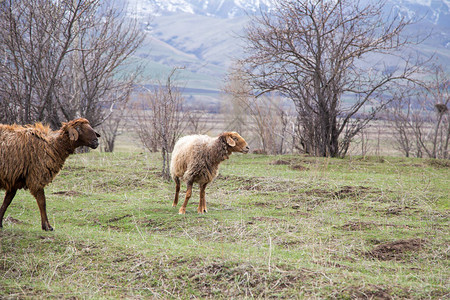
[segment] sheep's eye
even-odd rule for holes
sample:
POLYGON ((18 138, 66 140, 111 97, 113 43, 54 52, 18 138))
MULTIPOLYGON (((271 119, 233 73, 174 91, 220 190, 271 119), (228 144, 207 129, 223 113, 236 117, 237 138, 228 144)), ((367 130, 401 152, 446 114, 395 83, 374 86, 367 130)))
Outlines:
POLYGON ((236 141, 238 140, 236 137, 232 137, 233 140, 236 141))

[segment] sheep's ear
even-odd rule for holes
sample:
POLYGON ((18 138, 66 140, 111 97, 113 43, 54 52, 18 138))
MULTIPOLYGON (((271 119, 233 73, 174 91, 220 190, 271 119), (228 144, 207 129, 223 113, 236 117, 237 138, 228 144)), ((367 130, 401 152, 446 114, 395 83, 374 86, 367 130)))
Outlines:
POLYGON ((78 132, 75 128, 71 127, 69 127, 68 130, 68 132, 70 140, 74 141, 78 140, 79 133, 78 132))
POLYGON ((236 143, 232 138, 231 136, 226 136, 226 140, 227 144, 231 147, 233 147, 237 144, 236 143))

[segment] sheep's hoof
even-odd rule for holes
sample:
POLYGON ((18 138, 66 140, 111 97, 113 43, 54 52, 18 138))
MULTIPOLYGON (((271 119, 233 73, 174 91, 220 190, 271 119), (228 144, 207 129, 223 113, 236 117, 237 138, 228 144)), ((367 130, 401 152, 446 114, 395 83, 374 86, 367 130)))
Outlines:
POLYGON ((44 224, 42 227, 43 230, 48 231, 53 231, 53 230, 52 226, 48 225, 45 226, 44 224))

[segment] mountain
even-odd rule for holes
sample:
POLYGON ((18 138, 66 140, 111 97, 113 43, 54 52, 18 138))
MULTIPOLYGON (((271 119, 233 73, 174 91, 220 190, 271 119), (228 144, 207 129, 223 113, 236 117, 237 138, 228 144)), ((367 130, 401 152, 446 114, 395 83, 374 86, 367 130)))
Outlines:
POLYGON ((423 18, 424 23, 432 26, 436 26, 439 28, 450 28, 450 1, 446 0, 403 0, 397 1, 391 0, 390 5, 402 15, 411 18, 423 18))
MULTIPOLYGON (((224 76, 229 68, 233 58, 241 57, 243 53, 242 46, 243 40, 239 38, 251 15, 258 14, 260 10, 269 10, 273 8, 273 0, 121 0, 126 7, 127 14, 138 21, 142 29, 147 32, 147 38, 143 46, 137 53, 138 59, 146 64, 147 75, 153 78, 164 78, 173 67, 184 67, 179 79, 189 88, 198 92, 191 95, 196 101, 205 102, 216 101, 224 76), (205 91, 204 96, 199 92, 205 91)), ((422 54, 429 57, 435 53, 441 64, 450 66, 450 0, 388 0, 386 10, 396 15, 419 20, 417 24, 410 28, 410 33, 423 32, 432 32, 431 36, 416 49, 422 54)))
POLYGON ((245 16, 249 13, 252 14, 258 12, 260 9, 265 10, 270 9, 273 5, 273 0, 187 0, 129 0, 128 2, 129 12, 136 15, 138 17, 147 15, 149 13, 153 15, 158 16, 170 13, 187 13, 191 14, 223 18, 232 18, 240 16, 245 16))

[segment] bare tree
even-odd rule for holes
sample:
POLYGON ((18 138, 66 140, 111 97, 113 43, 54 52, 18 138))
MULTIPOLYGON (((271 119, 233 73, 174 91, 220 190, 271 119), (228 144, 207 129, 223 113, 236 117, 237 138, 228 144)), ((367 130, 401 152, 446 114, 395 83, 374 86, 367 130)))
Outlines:
POLYGON ((408 157, 412 156, 416 148, 416 156, 421 158, 421 156, 415 143, 413 127, 414 128, 413 122, 419 119, 414 115, 417 113, 413 111, 413 99, 416 96, 411 94, 411 90, 405 90, 397 101, 393 101, 388 110, 388 118, 393 125, 393 135, 395 142, 394 147, 408 157))
POLYGON ((197 109, 193 109, 187 110, 189 111, 184 110, 183 117, 185 121, 186 130, 188 134, 206 134, 215 128, 216 124, 214 122, 209 122, 206 109, 201 107, 197 109))
POLYGON ((251 97, 251 88, 248 83, 244 81, 244 76, 241 65, 237 64, 230 69, 228 74, 222 87, 223 95, 223 101, 222 110, 223 114, 227 116, 227 128, 231 128, 236 131, 244 135, 245 135, 244 130, 248 127, 247 113, 248 115, 247 108, 248 98, 251 97))
POLYGON ((105 152, 113 152, 114 150, 116 139, 119 134, 121 134, 120 128, 123 128, 127 126, 126 114, 127 112, 127 103, 122 103, 121 105, 113 108, 109 117, 101 124, 100 129, 103 148, 101 149, 105 152))
POLYGON ((433 66, 433 78, 428 88, 429 96, 425 98, 433 105, 433 110, 435 114, 433 122, 433 131, 431 137, 431 150, 425 149, 431 158, 442 158, 446 159, 449 158, 448 151, 448 147, 450 136, 450 125, 449 108, 448 108, 450 100, 450 76, 445 71, 442 65, 437 66, 433 66))
POLYGON ((127 98, 136 78, 136 72, 123 72, 126 61, 142 42, 144 36, 138 29, 136 23, 128 20, 112 4, 96 0, 65 0, 57 1, 35 0, 8 0, 0 2, 0 107, 5 109, 6 113, 1 121, 9 123, 15 122, 28 123, 35 121, 46 121, 55 127, 59 127, 61 121, 80 116, 87 117, 93 126, 97 126, 107 118, 111 107, 127 98))
POLYGON ((226 83, 222 89, 228 96, 225 102, 226 107, 225 109, 230 117, 229 123, 231 127, 241 131, 245 128, 250 129, 257 135, 260 145, 262 153, 273 154, 281 154, 286 151, 285 146, 287 140, 289 117, 287 112, 283 106, 283 102, 281 98, 274 95, 267 95, 256 99, 251 93, 251 88, 244 79, 244 75, 239 68, 235 68, 227 77, 226 83))
POLYGON ((253 122, 249 123, 256 133, 259 139, 263 152, 269 154, 282 154, 286 152, 287 134, 288 134, 287 127, 289 117, 282 104, 281 99, 273 95, 269 95, 259 98, 250 98, 248 102, 242 104, 247 107, 249 115, 252 121, 253 122))
POLYGON ((298 141, 305 152, 318 156, 345 156, 352 139, 363 128, 393 99, 391 93, 399 81, 412 80, 419 68, 417 62, 411 63, 411 57, 400 57, 401 51, 414 40, 402 36, 404 29, 411 23, 398 15, 389 17, 387 22, 382 14, 385 2, 371 2, 365 6, 358 1, 344 0, 338 1, 316 0, 297 1, 291 0, 285 1, 277 0, 275 10, 253 18, 245 33, 246 47, 246 57, 240 61, 245 70, 246 78, 258 95, 272 91, 276 91, 293 100, 298 114, 297 133, 300 137, 298 141), (361 108, 369 105, 373 108, 369 113, 359 114, 361 108), (388 55, 395 58, 390 65, 386 64, 388 55), (345 95, 347 103, 342 100, 345 95))
POLYGON ((221 88, 223 92, 222 95, 222 100, 221 109, 222 113, 225 117, 225 126, 226 130, 233 130, 240 133, 242 135, 248 136, 247 132, 250 127, 248 115, 248 107, 249 98, 252 97, 251 92, 251 88, 248 83, 244 79, 244 75, 242 72, 242 66, 237 65, 229 69, 228 75, 227 75, 221 88))
POLYGON ((450 120, 448 109, 450 98, 450 79, 444 70, 442 66, 432 66, 432 78, 423 86, 402 94, 398 101, 389 108, 389 115, 394 125, 394 135, 397 145, 404 154, 408 157, 413 152, 417 158, 425 155, 431 158, 441 158, 445 159, 449 158, 448 151, 448 147, 450 136, 450 120))
POLYGON ((135 130, 141 143, 144 148, 151 152, 157 152, 159 148, 160 144, 155 130, 153 124, 152 115, 149 94, 153 92, 145 87, 135 95, 135 102, 132 106, 131 111, 131 117, 134 121, 135 126, 135 130))
POLYGON ((169 75, 165 83, 160 83, 147 91, 143 99, 142 108, 136 115, 137 116, 138 134, 143 145, 151 151, 154 151, 155 142, 149 142, 149 139, 156 139, 156 144, 160 147, 163 160, 162 167, 162 176, 169 181, 170 177, 169 163, 170 159, 169 155, 172 151, 176 141, 181 135, 184 129, 182 110, 184 99, 179 89, 174 84, 174 77, 178 68, 174 68, 169 75))

